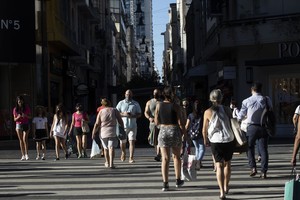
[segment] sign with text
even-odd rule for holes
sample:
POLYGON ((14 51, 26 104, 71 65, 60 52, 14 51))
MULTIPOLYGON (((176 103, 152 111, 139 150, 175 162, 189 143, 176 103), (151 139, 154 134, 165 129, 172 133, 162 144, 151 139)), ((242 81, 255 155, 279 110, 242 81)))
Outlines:
POLYGON ((35 7, 34 0, 1 0, 0 11, 0 62, 27 63, 34 63, 36 54, 35 47, 35 7))

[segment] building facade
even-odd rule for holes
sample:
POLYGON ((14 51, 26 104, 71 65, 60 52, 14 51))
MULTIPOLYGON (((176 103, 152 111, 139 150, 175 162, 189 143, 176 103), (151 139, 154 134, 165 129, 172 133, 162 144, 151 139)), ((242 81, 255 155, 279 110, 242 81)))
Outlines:
MULTIPOLYGON (((110 12, 110 0, 84 0, 80 1, 70 0, 59 0, 47 1, 32 0, 27 2, 23 5, 19 2, 9 1, 1 6, 9 14, 6 16, 12 16, 13 11, 17 9, 15 19, 23 19, 15 22, 15 27, 12 27, 12 35, 19 34, 18 26, 25 30, 29 27, 31 32, 20 35, 21 40, 15 43, 13 38, 6 34, 5 26, 1 25, 0 35, 1 41, 7 41, 7 44, 1 46, 1 51, 5 52, 9 50, 8 55, 17 55, 13 57, 0 57, 0 72, 1 76, 0 87, 6 96, 1 99, 0 114, 0 138, 15 137, 14 124, 12 116, 12 110, 16 103, 15 100, 18 95, 23 95, 27 104, 30 106, 33 114, 36 105, 42 105, 46 107, 50 116, 54 113, 55 107, 58 103, 63 103, 70 112, 74 110, 75 104, 79 102, 83 104, 86 111, 93 113, 97 108, 99 101, 99 97, 108 94, 108 88, 111 84, 113 78, 112 67, 112 44, 115 33, 110 12), (31 44, 34 48, 33 52, 34 56, 30 56, 31 48, 31 44), (24 59, 24 55, 29 58, 33 57, 33 59, 24 59), (24 16, 19 16, 17 13, 24 13, 24 16), (28 24, 17 24, 24 21, 28 24), (26 16, 32 16, 28 21, 26 16), (22 48, 22 52, 15 51, 22 48), (18 4, 18 9, 14 6, 18 4), (29 44, 25 43, 30 40, 29 44), (30 9, 27 5, 31 5, 30 9)), ((5 25, 7 19, 4 15, 0 22, 5 25)))
MULTIPOLYGON (((300 11, 299 2, 295 0, 289 0, 276 3, 265 1, 210 1, 203 0, 199 1, 193 1, 187 15, 187 52, 188 82, 194 82, 193 77, 200 79, 206 78, 207 90, 206 96, 212 88, 218 88, 222 89, 225 96, 225 104, 229 105, 230 99, 236 99, 240 107, 243 99, 251 95, 250 90, 251 83, 258 81, 263 83, 263 94, 271 97, 278 121, 277 130, 281 136, 291 134, 292 122, 292 116, 300 98, 299 94, 300 90, 299 85, 300 78, 299 69, 300 62, 299 58, 300 20, 300 11)), ((192 93, 198 91, 194 88, 191 88, 192 93)))

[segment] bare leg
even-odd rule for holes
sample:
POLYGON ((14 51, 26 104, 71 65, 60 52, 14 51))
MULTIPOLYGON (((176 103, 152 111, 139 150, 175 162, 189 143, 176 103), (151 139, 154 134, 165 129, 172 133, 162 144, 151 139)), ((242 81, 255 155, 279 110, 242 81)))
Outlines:
POLYGON ((220 197, 224 196, 224 167, 223 165, 225 164, 218 162, 215 163, 217 171, 216 172, 217 181, 219 186, 220 192, 220 197))
POLYGON ((55 144, 56 158, 59 158, 60 145, 60 141, 59 137, 55 136, 54 135, 55 140, 55 144))
POLYGON ((43 156, 45 156, 46 152, 46 142, 44 141, 42 141, 42 148, 43 156))
POLYGON ((24 132, 26 131, 23 132, 23 137, 24 151, 25 155, 28 155, 28 139, 29 131, 24 132))
POLYGON ((82 136, 82 148, 84 152, 84 156, 86 156, 86 152, 87 142, 87 135, 85 134, 83 135, 82 136))
POLYGON ((40 142, 36 142, 36 147, 37 155, 37 159, 40 155, 41 142, 40 144, 40 142))
POLYGON ((231 175, 231 161, 228 161, 224 163, 224 190, 226 194, 229 190, 229 183, 231 175))
POLYGON ((180 160, 181 147, 173 147, 172 150, 172 155, 174 163, 175 175, 176 179, 181 179, 181 158, 180 160))
POLYGON ((124 141, 120 142, 120 146, 122 153, 121 157, 121 161, 125 161, 126 159, 126 141, 122 140, 124 141))
POLYGON ((129 142, 129 146, 130 160, 133 160, 135 147, 135 140, 130 140, 129 142))
POLYGON ((104 148, 104 152, 105 162, 105 167, 108 167, 110 162, 109 150, 104 148))
POLYGON ((161 169, 163 182, 168 182, 169 172, 170 155, 170 149, 165 147, 161 147, 161 152, 162 158, 161 169))
POLYGON ((291 163, 294 167, 296 164, 296 157, 299 149, 300 139, 300 132, 298 132, 295 138, 294 143, 293 152, 291 162, 291 163))
POLYGON ((80 135, 76 135, 77 146, 78 154, 78 158, 80 158, 82 153, 82 136, 80 135))
POLYGON ((22 156, 25 156, 25 153, 23 139, 23 132, 21 130, 17 129, 16 130, 18 136, 20 148, 22 156))
POLYGON ((65 155, 67 154, 66 140, 64 138, 60 138, 60 142, 61 146, 64 151, 65 155))
POLYGON ((213 171, 216 172, 217 168, 216 170, 216 163, 213 155, 212 154, 213 164, 213 169, 214 167, 213 171))
POLYGON ((115 166, 114 165, 113 163, 115 154, 114 147, 110 147, 109 150, 109 165, 111 168, 115 166))

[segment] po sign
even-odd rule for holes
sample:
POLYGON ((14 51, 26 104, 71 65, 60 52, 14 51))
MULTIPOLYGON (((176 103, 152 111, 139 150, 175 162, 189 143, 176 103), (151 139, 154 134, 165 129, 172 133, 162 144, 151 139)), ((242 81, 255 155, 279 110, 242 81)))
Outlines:
POLYGON ((34 0, 1 0, 0 13, 0 62, 11 63, 35 63, 35 10, 34 0))
POLYGON ((289 42, 279 43, 279 57, 281 58, 296 57, 300 57, 300 43, 296 41, 297 42, 289 42))

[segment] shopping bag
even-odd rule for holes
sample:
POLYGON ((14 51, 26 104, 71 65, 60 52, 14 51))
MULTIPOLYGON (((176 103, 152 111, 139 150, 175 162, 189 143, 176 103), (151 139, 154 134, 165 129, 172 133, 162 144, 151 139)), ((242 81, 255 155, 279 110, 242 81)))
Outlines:
POLYGON ((119 123, 116 128, 116 134, 119 140, 123 140, 127 139, 127 135, 125 130, 119 123))
POLYGON ((95 157, 96 157, 96 156, 101 154, 101 151, 98 145, 95 140, 93 140, 92 145, 90 157, 91 159, 95 157))
POLYGON ((83 120, 81 126, 82 124, 82 132, 85 133, 89 133, 90 131, 90 129, 88 123, 84 121, 83 120))
POLYGON ((231 127, 233 132, 238 146, 242 146, 246 144, 247 143, 247 139, 246 135, 241 129, 240 125, 237 120, 236 118, 232 118, 230 119, 231 125, 231 127))
POLYGON ((299 200, 300 198, 300 182, 299 175, 297 173, 295 168, 293 168, 292 171, 291 176, 293 177, 292 180, 286 182, 285 185, 284 196, 284 200, 299 200))
POLYGON ((195 166, 196 164, 195 155, 190 155, 186 153, 183 156, 182 160, 181 177, 182 180, 193 181, 195 181, 197 178, 197 174, 195 166))
POLYGON ((159 130, 154 124, 152 127, 151 125, 151 129, 148 137, 148 143, 152 146, 156 146, 158 142, 157 140, 158 136, 159 130))

